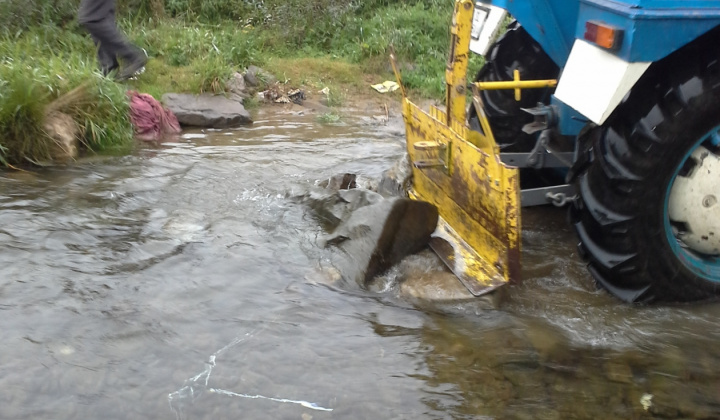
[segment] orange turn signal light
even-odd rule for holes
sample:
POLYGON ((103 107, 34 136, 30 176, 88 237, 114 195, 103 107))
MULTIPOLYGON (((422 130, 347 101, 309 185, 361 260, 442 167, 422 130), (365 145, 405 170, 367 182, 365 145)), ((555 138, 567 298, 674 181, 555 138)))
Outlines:
POLYGON ((598 21, 587 21, 585 25, 586 30, 584 34, 584 39, 588 41, 592 42, 601 47, 611 50, 619 49, 622 42, 623 30, 614 27, 598 21))

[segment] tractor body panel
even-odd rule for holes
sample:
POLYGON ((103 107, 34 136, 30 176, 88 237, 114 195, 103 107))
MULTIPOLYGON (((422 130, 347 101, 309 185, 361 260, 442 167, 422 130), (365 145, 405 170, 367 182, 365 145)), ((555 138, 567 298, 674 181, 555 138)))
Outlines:
POLYGON ((626 1, 604 0, 527 0, 523 1, 505 0, 481 1, 506 10, 517 19, 558 65, 563 67, 568 58, 575 39, 583 39, 587 29, 586 22, 599 21, 611 25, 623 31, 623 40, 615 54, 629 62, 643 61, 650 62, 659 60, 716 26, 720 25, 720 0, 644 0, 626 1))
POLYGON ((508 10, 562 70, 557 91, 551 102, 557 107, 559 132, 564 135, 577 135, 587 121, 602 124, 651 63, 662 59, 720 24, 720 0, 641 0, 627 1, 605 0, 529 0, 525 1, 493 0, 491 5, 508 10), (593 37, 589 33, 595 24, 615 30, 615 42, 612 48, 603 48, 586 39, 593 37))

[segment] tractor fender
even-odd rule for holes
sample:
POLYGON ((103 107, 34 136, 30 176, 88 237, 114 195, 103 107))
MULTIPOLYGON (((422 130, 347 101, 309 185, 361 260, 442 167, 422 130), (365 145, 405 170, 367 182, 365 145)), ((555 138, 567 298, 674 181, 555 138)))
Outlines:
POLYGON ((574 109, 598 125, 602 125, 625 96, 645 72, 652 62, 628 62, 609 52, 580 39, 576 39, 560 78, 555 93, 556 98, 574 109))

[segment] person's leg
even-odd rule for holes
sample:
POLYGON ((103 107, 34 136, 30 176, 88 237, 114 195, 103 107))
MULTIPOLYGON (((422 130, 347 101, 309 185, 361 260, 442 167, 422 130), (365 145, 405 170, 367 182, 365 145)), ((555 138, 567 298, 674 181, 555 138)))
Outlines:
POLYGON ((113 12, 113 0, 81 0, 78 12, 78 21, 89 31, 97 50, 98 62, 104 75, 106 75, 111 71, 119 67, 116 56, 109 51, 105 44, 86 26, 91 22, 98 22, 103 20, 113 12))
POLYGON ((114 0, 82 0, 79 15, 79 21, 90 33, 94 41, 99 44, 98 53, 100 64, 103 68, 111 69, 117 62, 118 57, 123 60, 123 68, 118 78, 128 78, 143 67, 146 61, 146 57, 143 51, 129 42, 116 26, 114 14, 114 0))
POLYGON ((123 59, 126 62, 130 62, 141 56, 144 57, 144 53, 140 49, 129 42, 119 30, 115 24, 112 16, 108 16, 103 19, 98 21, 87 22, 84 25, 96 41, 100 43, 101 48, 106 54, 123 59))
MULTIPOLYGON (((98 60, 100 64, 102 71, 103 75, 107 76, 111 72, 116 70, 119 68, 119 64, 115 55, 105 47, 102 44, 94 35, 92 37, 98 50, 98 60)), ((109 15, 115 25, 116 25, 114 7, 106 14, 109 15)))
POLYGON ((99 39, 91 35, 97 49, 98 62, 102 71, 103 75, 107 75, 111 72, 119 68, 119 64, 116 57, 108 51, 100 41, 99 39))
POLYGON ((84 25, 89 22, 101 21, 113 12, 115 4, 115 0, 81 0, 78 12, 78 20, 80 24, 84 25))

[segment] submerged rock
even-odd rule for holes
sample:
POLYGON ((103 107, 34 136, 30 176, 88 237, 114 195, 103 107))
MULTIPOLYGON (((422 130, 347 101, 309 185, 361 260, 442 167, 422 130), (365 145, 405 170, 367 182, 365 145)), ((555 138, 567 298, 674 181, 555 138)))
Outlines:
POLYGON ((480 296, 474 296, 448 268, 431 249, 427 248, 415 254, 406 257, 386 274, 375 279, 376 284, 370 287, 376 290, 392 290, 400 298, 426 310, 446 312, 476 312, 480 310, 497 309, 502 303, 504 294, 495 292, 480 296))
POLYGON ((467 289, 452 272, 446 271, 438 271, 433 273, 414 277, 410 277, 400 284, 400 295, 407 298, 411 298, 423 301, 433 301, 438 302, 468 300, 481 300, 471 294, 467 289))
POLYGON ((252 119, 249 113, 240 102, 225 97, 220 95, 204 94, 200 95, 170 93, 163 95, 162 100, 166 107, 174 113, 181 125, 202 127, 219 128, 224 128, 253 123, 252 119))
POLYGON ((169 216, 167 220, 162 227, 162 231, 170 237, 185 242, 191 242, 199 240, 204 232, 208 229, 209 224, 204 213, 192 210, 182 209, 175 209, 169 216))
POLYGON ((350 189, 353 189, 357 187, 356 181, 357 177, 355 174, 346 173, 333 176, 327 180, 320 182, 319 186, 326 189, 334 191, 350 189))

